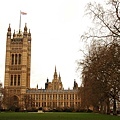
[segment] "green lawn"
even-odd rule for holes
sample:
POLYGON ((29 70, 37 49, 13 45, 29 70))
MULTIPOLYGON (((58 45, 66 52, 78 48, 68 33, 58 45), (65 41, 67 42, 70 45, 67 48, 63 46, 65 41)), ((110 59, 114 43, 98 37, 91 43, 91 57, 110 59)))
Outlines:
POLYGON ((119 116, 105 115, 90 113, 59 113, 61 112, 57 113, 29 113, 25 112, 27 113, 11 112, 2 112, 4 113, 0 113, 0 120, 120 120, 120 117, 119 116))

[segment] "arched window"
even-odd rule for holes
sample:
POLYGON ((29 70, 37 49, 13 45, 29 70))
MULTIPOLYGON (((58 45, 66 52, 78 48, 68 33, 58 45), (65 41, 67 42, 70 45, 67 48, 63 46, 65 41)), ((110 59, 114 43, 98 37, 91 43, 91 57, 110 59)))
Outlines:
POLYGON ((20 86, 20 75, 18 75, 18 86, 20 86))
POLYGON ((11 80, 10 84, 12 87, 13 83, 13 75, 11 75, 11 80))
POLYGON ((17 54, 15 54, 15 64, 17 64, 17 54))
POLYGON ((21 54, 19 54, 19 59, 18 64, 21 64, 21 54))
POLYGON ((14 75, 14 86, 16 86, 16 75, 14 75))
POLYGON ((12 59, 11 63, 13 66, 14 62, 14 54, 12 54, 12 59))

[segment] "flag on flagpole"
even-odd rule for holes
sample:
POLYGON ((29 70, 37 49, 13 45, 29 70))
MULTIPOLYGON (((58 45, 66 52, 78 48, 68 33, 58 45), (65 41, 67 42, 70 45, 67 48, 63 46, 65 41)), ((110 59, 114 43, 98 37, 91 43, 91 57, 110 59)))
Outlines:
POLYGON ((21 15, 27 15, 27 13, 25 12, 20 11, 20 16, 19 27, 19 31, 21 28, 21 15))
POLYGON ((21 11, 22 16, 23 15, 28 15, 26 14, 28 13, 24 12, 21 11))

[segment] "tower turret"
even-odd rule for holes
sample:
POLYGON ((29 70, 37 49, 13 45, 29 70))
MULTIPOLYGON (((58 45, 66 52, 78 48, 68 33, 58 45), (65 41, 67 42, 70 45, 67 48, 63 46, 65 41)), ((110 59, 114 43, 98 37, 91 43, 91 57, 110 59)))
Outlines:
POLYGON ((24 32, 24 36, 27 36, 27 24, 25 22, 24 32))
POLYGON ((27 24, 25 22, 24 32, 27 32, 27 24))
POLYGON ((31 40, 31 33, 29 28, 28 39, 30 42, 31 40))
POLYGON ((74 78, 74 84, 73 89, 78 89, 78 84, 74 78))
POLYGON ((61 77, 59 72, 59 80, 61 83, 61 77))
POLYGON ((15 37, 15 31, 14 29, 13 38, 15 37))
POLYGON ((29 31, 28 36, 32 37, 31 36, 31 33, 29 28, 29 31))
POLYGON ((11 38, 11 28, 9 23, 9 25, 7 34, 7 38, 11 38))
POLYGON ((47 82, 45 84, 45 89, 48 89, 49 81, 48 77, 47 80, 47 82))

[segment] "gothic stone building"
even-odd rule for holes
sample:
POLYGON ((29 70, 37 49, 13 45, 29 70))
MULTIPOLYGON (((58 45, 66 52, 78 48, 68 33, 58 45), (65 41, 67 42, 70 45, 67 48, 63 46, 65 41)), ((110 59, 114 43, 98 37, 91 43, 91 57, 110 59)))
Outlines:
POLYGON ((78 94, 78 85, 75 80, 74 82, 73 89, 64 90, 62 83, 60 73, 58 77, 58 75, 55 66, 55 71, 54 73, 52 82, 49 82, 48 78, 45 84, 45 89, 38 89, 38 85, 37 88, 30 88, 30 79, 31 59, 31 35, 30 30, 28 30, 26 25, 25 23, 24 31, 19 30, 19 32, 15 34, 15 29, 13 34, 11 33, 11 29, 10 25, 9 25, 7 33, 6 48, 6 53, 5 72, 5 77, 4 84, 5 94, 4 96, 5 100, 4 104, 5 108, 16 107, 23 109, 37 108, 37 109, 41 107, 46 109, 48 108, 52 109, 57 108, 61 108, 72 107, 76 108, 80 107, 81 102, 79 97, 78 94))

